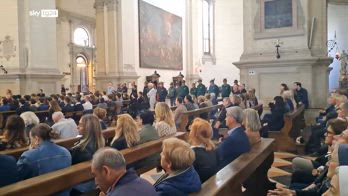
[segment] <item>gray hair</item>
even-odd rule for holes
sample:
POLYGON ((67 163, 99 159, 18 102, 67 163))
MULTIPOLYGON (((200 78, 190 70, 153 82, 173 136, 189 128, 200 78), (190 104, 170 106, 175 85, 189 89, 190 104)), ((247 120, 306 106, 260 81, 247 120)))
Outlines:
POLYGON ((121 152, 113 148, 107 147, 103 147, 105 148, 100 148, 93 156, 92 163, 92 167, 98 170, 102 168, 104 166, 106 166, 115 170, 122 169, 126 169, 126 162, 121 152))
POLYGON ((65 118, 64 114, 60 111, 56 112, 55 111, 52 115, 52 119, 59 118, 60 119, 65 118))
POLYGON ((31 125, 31 124, 35 125, 39 124, 39 119, 34 112, 28 111, 29 112, 25 112, 20 115, 20 116, 23 120, 25 124, 25 126, 31 125))
POLYGON ((238 106, 236 106, 232 107, 226 108, 226 116, 228 116, 233 117, 236 121, 238 123, 242 124, 243 120, 243 112, 242 108, 238 106))
POLYGON ((248 108, 243 111, 244 117, 243 115, 244 120, 243 125, 244 123, 245 128, 251 130, 249 131, 257 132, 261 129, 261 125, 259 116, 256 110, 252 109, 253 108, 248 108))

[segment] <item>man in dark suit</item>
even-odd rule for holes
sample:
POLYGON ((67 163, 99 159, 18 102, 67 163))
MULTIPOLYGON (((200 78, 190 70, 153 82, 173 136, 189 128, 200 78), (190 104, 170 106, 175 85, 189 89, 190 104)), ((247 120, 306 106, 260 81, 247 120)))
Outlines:
POLYGON ((295 99, 295 100, 297 103, 298 104, 304 104, 305 108, 307 109, 309 106, 308 93, 306 89, 302 88, 302 84, 299 82, 294 82, 295 99))
POLYGON ((224 138, 221 144, 217 147, 217 151, 219 159, 219 167, 220 169, 224 167, 230 163, 242 154, 250 151, 250 144, 247 135, 245 134, 245 130, 242 126, 243 116, 243 110, 238 106, 233 106, 235 107, 230 107, 226 109, 226 125, 229 127, 228 136, 224 138))

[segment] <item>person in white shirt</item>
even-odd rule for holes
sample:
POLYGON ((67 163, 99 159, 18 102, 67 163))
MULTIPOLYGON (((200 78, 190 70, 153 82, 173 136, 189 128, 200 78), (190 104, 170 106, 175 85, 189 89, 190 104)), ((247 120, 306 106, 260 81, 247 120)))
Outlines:
POLYGON ((106 90, 107 95, 109 95, 113 93, 113 91, 115 91, 114 87, 113 86, 112 82, 109 82, 106 90))
POLYGON ((147 92, 147 96, 149 99, 150 108, 148 108, 152 111, 154 111, 156 102, 156 97, 157 91, 154 87, 154 84, 153 83, 149 83, 148 86, 149 90, 150 89, 148 93, 147 92))
POLYGON ((55 124, 52 127, 53 131, 58 137, 58 139, 72 138, 77 136, 78 135, 78 131, 77 126, 74 120, 70 118, 68 119, 66 119, 63 113, 59 111, 60 112, 54 112, 52 115, 52 120, 53 120, 55 124))
POLYGON ((85 102, 86 103, 82 104, 84 108, 85 112, 87 110, 92 110, 93 108, 93 106, 90 101, 90 97, 86 95, 84 98, 85 102))

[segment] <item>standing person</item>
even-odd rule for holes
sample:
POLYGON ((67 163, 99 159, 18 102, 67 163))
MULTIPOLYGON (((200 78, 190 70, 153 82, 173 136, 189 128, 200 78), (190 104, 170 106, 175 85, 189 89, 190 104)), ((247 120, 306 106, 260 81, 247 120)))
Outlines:
POLYGON ((290 90, 288 86, 286 85, 288 84, 282 83, 281 82, 280 89, 280 96, 283 96, 283 92, 286 91, 290 90))
POLYGON ((238 80, 234 80, 234 83, 232 87, 232 92, 235 96, 235 94, 240 94, 238 80))
POLYGON ((66 95, 66 89, 63 83, 61 86, 61 95, 66 95))
POLYGON ((166 96, 167 98, 168 93, 167 89, 164 87, 163 82, 159 82, 158 84, 157 93, 158 98, 157 101, 160 102, 165 102, 166 96))
POLYGON ((131 90, 130 99, 132 103, 136 102, 138 96, 137 91, 137 86, 134 81, 131 83, 131 90))
POLYGON ((154 88, 154 84, 153 83, 149 83, 148 86, 149 90, 147 94, 148 99, 149 97, 150 110, 154 111, 153 110, 155 109, 156 99, 157 90, 154 88))
POLYGON ((219 95, 219 90, 218 86, 214 83, 215 79, 212 79, 210 82, 210 87, 209 85, 208 93, 216 95, 215 96, 215 100, 219 95))
POLYGON ((227 78, 223 79, 223 85, 221 87, 221 94, 222 98, 229 97, 231 92, 231 86, 227 83, 227 79, 225 79, 227 78))
POLYGON ((107 94, 108 95, 112 94, 115 90, 113 86, 113 83, 111 82, 109 82, 106 90, 107 94))
POLYGON ((143 94, 145 101, 148 101, 147 93, 149 92, 148 83, 146 80, 144 83, 143 92, 143 94))
POLYGON ((193 97, 197 98, 197 91, 196 84, 194 83, 192 83, 192 86, 190 90, 190 95, 193 97))
POLYGON ((168 90, 168 95, 167 95, 170 100, 170 102, 171 106, 175 106, 175 100, 177 96, 176 92, 176 88, 175 90, 174 85, 172 81, 170 84, 170 88, 168 90))
POLYGON ((178 96, 182 98, 183 98, 187 95, 189 94, 189 89, 187 85, 185 84, 185 80, 183 80, 181 86, 179 88, 178 96))
POLYGON ((299 104, 304 104, 305 108, 307 109, 309 106, 308 93, 306 89, 302 88, 302 84, 299 82, 294 82, 293 90, 295 91, 295 101, 299 104))
POLYGON ((207 90, 205 85, 203 83, 202 85, 202 80, 200 79, 196 82, 198 82, 197 89, 197 96, 204 96, 207 90))

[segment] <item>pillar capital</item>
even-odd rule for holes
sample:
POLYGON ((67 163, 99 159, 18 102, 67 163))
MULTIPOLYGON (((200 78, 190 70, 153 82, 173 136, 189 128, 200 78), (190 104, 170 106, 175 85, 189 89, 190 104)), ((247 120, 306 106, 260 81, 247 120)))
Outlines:
POLYGON ((104 10, 105 0, 95 0, 94 7, 97 11, 103 11, 104 10))
POLYGON ((112 11, 117 10, 119 2, 118 0, 105 0, 105 5, 107 6, 107 10, 110 11, 112 11))

